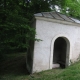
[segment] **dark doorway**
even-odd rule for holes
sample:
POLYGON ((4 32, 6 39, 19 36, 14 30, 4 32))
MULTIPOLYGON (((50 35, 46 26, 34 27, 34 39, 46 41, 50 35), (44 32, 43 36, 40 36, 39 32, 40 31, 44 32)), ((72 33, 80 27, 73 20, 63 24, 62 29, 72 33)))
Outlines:
POLYGON ((65 68, 66 66, 66 54, 67 48, 67 44, 64 38, 60 37, 56 39, 54 43, 54 47, 53 60, 53 64, 60 64, 61 69, 62 68, 65 68))

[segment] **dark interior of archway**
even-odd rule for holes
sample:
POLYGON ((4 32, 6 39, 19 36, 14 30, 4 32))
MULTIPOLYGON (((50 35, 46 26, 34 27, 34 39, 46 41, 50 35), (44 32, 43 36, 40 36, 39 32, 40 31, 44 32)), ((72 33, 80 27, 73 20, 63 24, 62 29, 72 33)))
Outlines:
POLYGON ((66 52, 67 44, 64 38, 60 37, 56 39, 54 43, 54 47, 53 60, 53 64, 57 64, 56 63, 60 64, 61 69, 62 68, 65 68, 66 66, 65 67, 66 61, 66 52))

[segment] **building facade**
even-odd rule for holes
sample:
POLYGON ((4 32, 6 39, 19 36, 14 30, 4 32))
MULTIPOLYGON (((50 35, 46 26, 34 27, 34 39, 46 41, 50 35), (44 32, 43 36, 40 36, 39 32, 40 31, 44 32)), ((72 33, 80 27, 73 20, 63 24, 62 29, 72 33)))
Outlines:
POLYGON ((69 17, 65 15, 55 12, 41 12, 43 13, 39 13, 34 15, 33 26, 34 27, 36 31, 36 35, 35 38, 40 39, 42 40, 40 42, 36 41, 31 43, 31 46, 27 55, 27 68, 31 74, 32 73, 33 73, 42 71, 47 70, 58 67, 65 68, 70 65, 71 65, 72 62, 75 62, 79 60, 80 54, 80 24, 79 26, 80 21, 77 20, 69 17))

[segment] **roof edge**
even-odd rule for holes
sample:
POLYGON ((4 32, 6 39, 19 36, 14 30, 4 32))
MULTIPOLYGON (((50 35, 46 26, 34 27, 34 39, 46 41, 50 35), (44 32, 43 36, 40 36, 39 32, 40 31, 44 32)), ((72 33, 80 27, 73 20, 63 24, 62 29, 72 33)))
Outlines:
POLYGON ((75 23, 67 21, 62 20, 54 19, 43 17, 37 17, 35 16, 36 21, 37 19, 40 20, 52 22, 63 24, 69 25, 76 26, 80 27, 80 23, 75 23))

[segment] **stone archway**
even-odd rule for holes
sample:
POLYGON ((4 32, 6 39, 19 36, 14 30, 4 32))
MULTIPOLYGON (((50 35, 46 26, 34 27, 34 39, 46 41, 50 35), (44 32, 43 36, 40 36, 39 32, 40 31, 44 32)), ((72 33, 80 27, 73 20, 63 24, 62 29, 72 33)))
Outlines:
POLYGON ((69 39, 67 37, 64 37, 65 35, 63 36, 62 35, 59 35, 53 38, 52 43, 51 43, 51 54, 50 54, 50 69, 52 69, 53 68, 53 64, 55 64, 56 63, 57 65, 60 66, 60 67, 65 68, 65 67, 69 66, 70 42, 69 39), (61 57, 59 55, 61 55, 61 57), (58 46, 61 45, 61 46, 58 46), (57 53, 55 54, 55 53, 57 53), (60 47, 60 48, 59 48, 60 47), (62 50, 62 51, 61 50, 62 50), (56 54, 57 54, 57 55, 56 54), (58 63, 58 64, 57 63, 58 63))

